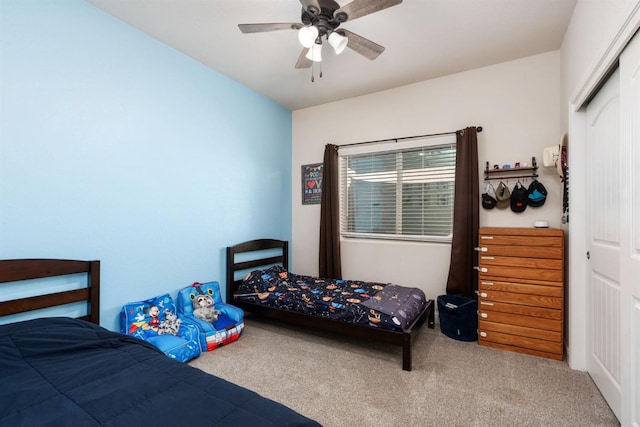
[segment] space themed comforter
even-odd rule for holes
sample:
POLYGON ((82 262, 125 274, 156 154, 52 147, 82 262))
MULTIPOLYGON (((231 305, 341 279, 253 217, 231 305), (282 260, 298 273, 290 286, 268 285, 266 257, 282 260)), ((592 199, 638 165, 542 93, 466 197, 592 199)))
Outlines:
POLYGON ((286 271, 280 264, 266 269, 253 271, 245 277, 234 295, 235 299, 285 310, 293 311, 310 315, 391 330, 407 329, 425 308, 427 301, 422 290, 390 284, 349 280, 326 279, 296 274, 286 271))
POLYGON ((265 398, 254 392, 170 359, 150 344, 133 337, 109 331, 91 323, 69 318, 44 318, 0 326, 0 426, 143 426, 153 424, 172 426, 318 426, 319 424, 276 402, 265 398))

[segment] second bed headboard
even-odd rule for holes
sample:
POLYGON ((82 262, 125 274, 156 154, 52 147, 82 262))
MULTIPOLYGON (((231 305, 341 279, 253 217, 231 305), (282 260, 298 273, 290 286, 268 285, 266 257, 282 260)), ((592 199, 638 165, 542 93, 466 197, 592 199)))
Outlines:
MULTIPOLYGON (((87 261, 60 259, 13 259, 13 260, 0 260, 0 283, 16 282, 33 279, 51 278, 82 273, 87 275, 86 286, 80 289, 46 293, 42 295, 21 298, 0 302, 0 316, 6 316, 46 308, 61 306, 72 303, 81 302, 87 302, 87 314, 78 318, 97 324, 100 322, 100 261, 87 261)), ((25 286, 29 286, 28 282, 25 286)))
POLYGON ((288 241, 272 239, 258 239, 241 243, 234 246, 227 247, 227 265, 226 302, 232 304, 233 300, 233 294, 241 281, 235 279, 236 272, 246 270, 252 270, 277 264, 281 264, 284 268, 288 270, 288 241), (242 260, 236 261, 236 255, 249 254, 242 260), (250 254, 259 251, 267 251, 266 255, 260 254, 250 254), (274 249, 276 253, 274 256, 274 249))

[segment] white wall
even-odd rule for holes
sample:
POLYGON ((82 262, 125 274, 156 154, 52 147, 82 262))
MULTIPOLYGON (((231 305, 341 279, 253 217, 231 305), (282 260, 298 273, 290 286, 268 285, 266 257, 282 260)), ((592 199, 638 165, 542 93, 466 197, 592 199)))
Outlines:
MULTIPOLYGON (((558 143, 562 133, 560 103, 560 55, 558 51, 543 54, 355 98, 293 112, 293 190, 292 269, 298 273, 314 275, 318 273, 319 205, 301 205, 300 165, 322 162, 324 147, 327 143, 340 144, 452 131, 474 125, 482 126, 484 130, 479 135, 479 165, 482 186, 485 161, 499 164, 530 161, 534 155, 541 165, 543 148, 558 143)), ((343 278, 389 282, 421 287, 430 299, 444 293, 449 266, 450 244, 388 242, 350 239, 342 242, 343 278)), ((553 227, 559 227, 562 210, 560 181, 554 169, 540 167, 540 179, 548 190, 548 199, 543 207, 517 214, 510 211, 481 211, 480 225, 530 227, 536 219, 547 219, 553 227)), ((329 84, 325 81, 314 84, 329 84)))
POLYGON ((612 0, 606 1, 578 0, 561 48, 562 80, 562 100, 563 128, 568 129, 569 137, 570 201, 571 219, 568 229, 568 280, 567 339, 568 347, 567 360, 573 369, 586 369, 587 343, 586 327, 587 321, 587 287, 587 268, 585 255, 587 248, 585 237, 586 224, 585 217, 586 208, 585 181, 587 172, 585 167, 586 157, 584 142, 584 115, 578 111, 589 92, 595 88, 599 79, 616 57, 626 41, 640 24, 638 14, 640 0, 612 0))

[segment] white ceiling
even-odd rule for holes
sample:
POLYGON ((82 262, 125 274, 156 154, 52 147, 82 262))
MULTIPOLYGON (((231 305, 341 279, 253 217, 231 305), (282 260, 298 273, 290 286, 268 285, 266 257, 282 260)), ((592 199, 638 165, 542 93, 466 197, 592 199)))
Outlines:
MULTIPOLYGON (((338 57, 327 46, 323 49, 322 78, 318 78, 317 67, 315 82, 311 82, 311 69, 294 69, 295 64, 302 49, 293 30, 248 34, 241 33, 236 24, 245 23, 300 22, 301 6, 299 0, 86 0, 97 7, 221 73, 292 110, 303 108, 383 90, 536 54, 559 49, 577 0, 405 0, 399 5, 344 23, 341 27, 382 45, 387 49, 372 62, 349 48, 338 57)), ((336 0, 342 7, 351 0, 336 0)))

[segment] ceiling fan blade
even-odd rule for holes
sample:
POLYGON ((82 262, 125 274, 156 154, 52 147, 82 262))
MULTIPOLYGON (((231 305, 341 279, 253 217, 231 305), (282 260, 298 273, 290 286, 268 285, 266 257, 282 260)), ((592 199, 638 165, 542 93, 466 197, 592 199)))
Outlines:
POLYGON ((299 57, 296 63, 295 68, 298 69, 307 68, 311 67, 312 63, 311 59, 306 58, 306 55, 309 50, 309 48, 303 48, 299 57))
POLYGON ((333 12, 335 17, 340 13, 346 13, 348 20, 353 20, 358 18, 396 5, 402 3, 402 0, 354 0, 333 12))
POLYGON ((320 13, 321 9, 320 5, 318 1, 319 0, 299 0, 302 5, 305 11, 312 15, 316 15, 320 13))
POLYGON ((244 33, 253 33, 273 31, 284 30, 298 30, 304 26, 300 23, 257 23, 255 24, 238 24, 239 29, 244 33))
POLYGON ((376 59, 385 49, 384 47, 365 38, 347 30, 343 29, 338 29, 337 32, 348 38, 348 42, 347 46, 362 55, 371 60, 376 59))

